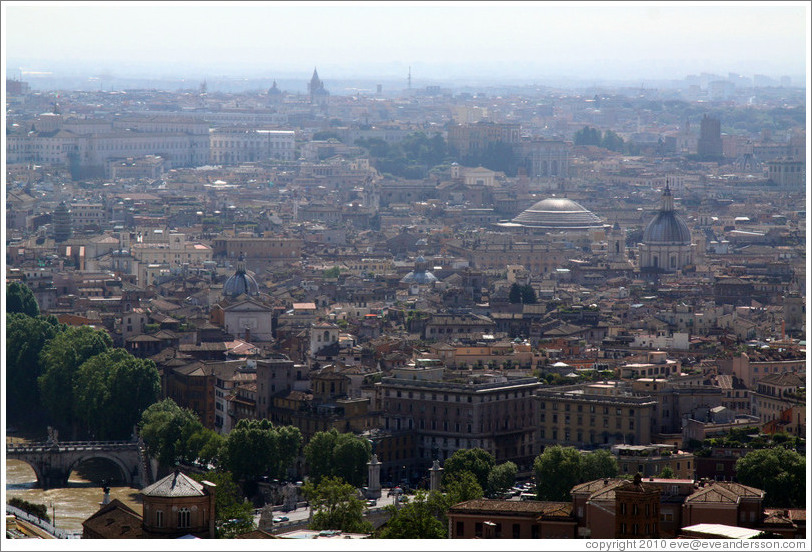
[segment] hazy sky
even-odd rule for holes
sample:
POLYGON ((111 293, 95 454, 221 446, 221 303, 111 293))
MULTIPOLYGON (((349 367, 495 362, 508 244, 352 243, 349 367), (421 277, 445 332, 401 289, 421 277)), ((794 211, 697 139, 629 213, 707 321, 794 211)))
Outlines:
POLYGON ((232 75, 297 71, 307 75, 317 65, 321 76, 403 74, 405 66, 423 74, 526 76, 552 74, 609 78, 683 78, 687 73, 735 71, 743 74, 804 75, 807 66, 810 2, 732 3, 688 2, 660 3, 434 2, 337 3, 333 2, 168 3, 134 2, 89 3, 3 2, 3 40, 8 70, 58 70, 60 65, 80 63, 121 76, 129 72, 164 74, 206 71, 232 75))

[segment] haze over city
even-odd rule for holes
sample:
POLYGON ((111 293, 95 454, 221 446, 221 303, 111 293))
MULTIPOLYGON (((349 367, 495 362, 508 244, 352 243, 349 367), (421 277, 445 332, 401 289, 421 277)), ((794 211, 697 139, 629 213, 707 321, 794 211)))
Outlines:
POLYGON ((640 82, 682 78, 691 73, 711 72, 789 76, 797 86, 805 81, 808 47, 809 6, 804 3, 639 3, 587 2, 355 3, 351 2, 191 3, 116 2, 112 3, 7 3, 3 7, 6 75, 27 77, 36 89, 38 82, 69 77, 89 88, 98 87, 98 75, 111 86, 116 78, 189 79, 196 81, 206 76, 236 79, 302 77, 315 67, 333 79, 390 81, 403 85, 410 68, 416 83, 428 84, 449 82, 538 84, 565 79, 587 82, 640 82))
POLYGON ((554 539, 543 549, 580 550, 633 546, 664 550, 709 548, 683 539, 794 539, 758 548, 809 549, 807 522, 808 252, 810 2, 748 3, 488 2, 130 2, 3 2, 2 8, 4 253, 3 365, 5 549, 29 539, 91 539, 90 548, 116 549, 99 539, 309 539, 314 549, 382 547, 366 539, 444 539, 451 550, 498 550, 488 539, 554 539))

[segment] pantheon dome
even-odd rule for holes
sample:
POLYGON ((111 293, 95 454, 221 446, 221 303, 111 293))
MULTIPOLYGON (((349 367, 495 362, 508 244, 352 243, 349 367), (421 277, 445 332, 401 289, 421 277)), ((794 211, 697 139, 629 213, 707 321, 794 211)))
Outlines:
POLYGON ((258 285, 252 276, 247 274, 243 255, 241 253, 237 266, 236 273, 227 279, 223 287, 223 296, 231 298, 235 298, 243 294, 250 296, 257 296, 259 293, 258 285))
POLYGON ((511 221, 516 225, 531 228, 536 228, 556 231, 561 230, 575 230, 580 231, 603 227, 603 222, 599 217, 576 202, 569 199, 552 197, 538 202, 518 215, 511 221))

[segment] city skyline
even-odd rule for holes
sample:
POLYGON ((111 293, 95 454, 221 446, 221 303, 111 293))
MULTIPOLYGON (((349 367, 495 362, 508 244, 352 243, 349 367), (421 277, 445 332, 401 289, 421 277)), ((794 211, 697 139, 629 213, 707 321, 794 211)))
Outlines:
POLYGON ((700 72, 759 74, 805 80, 809 45, 809 6, 799 2, 775 4, 609 3, 512 2, 503 4, 483 3, 305 3, 282 2, 221 4, 131 2, 92 4, 7 3, 3 6, 6 76, 36 77, 43 73, 57 76, 99 74, 118 77, 193 78, 210 75, 234 77, 293 76, 316 68, 337 78, 404 78, 410 68, 419 79, 487 78, 532 82, 563 76, 600 80, 673 79, 700 72))

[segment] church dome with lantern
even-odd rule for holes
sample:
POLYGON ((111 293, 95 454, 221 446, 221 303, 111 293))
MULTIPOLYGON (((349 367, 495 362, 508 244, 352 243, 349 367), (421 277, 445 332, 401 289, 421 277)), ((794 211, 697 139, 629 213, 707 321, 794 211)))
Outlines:
POLYGON ((640 246, 640 267, 641 271, 673 272, 693 263, 694 259, 695 247, 692 243, 691 232, 687 224, 681 216, 675 212, 673 196, 667 182, 663 192, 661 208, 645 228, 640 246))
POLYGON ((252 276, 247 273, 246 269, 244 256, 240 254, 235 274, 228 278, 223 287, 223 297, 234 298, 244 294, 250 296, 257 296, 259 292, 258 284, 252 276))

